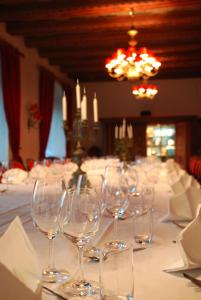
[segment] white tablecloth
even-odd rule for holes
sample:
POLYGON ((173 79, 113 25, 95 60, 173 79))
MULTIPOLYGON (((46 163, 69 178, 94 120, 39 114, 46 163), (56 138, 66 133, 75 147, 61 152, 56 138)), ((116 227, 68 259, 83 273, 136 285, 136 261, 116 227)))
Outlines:
MULTIPOLYGON (((166 183, 165 175, 162 173, 160 177, 160 181, 156 188, 154 222, 154 238, 152 243, 145 250, 134 253, 134 274, 135 300, 201 300, 201 290, 195 286, 189 281, 181 276, 166 273, 163 270, 171 266, 181 259, 178 246, 175 242, 181 229, 171 223, 163 223, 159 220, 167 213, 168 198, 170 195, 169 189, 166 183)), ((29 208, 33 185, 24 185, 20 186, 9 186, 9 191, 4 193, 0 194, 0 234, 4 231, 12 219, 18 214, 22 219, 26 231, 37 252, 42 267, 47 266, 48 248, 48 242, 44 235, 39 232, 33 225, 30 216, 29 208)), ((75 272, 77 264, 77 252, 74 246, 61 235, 55 238, 55 263, 57 267, 67 268, 72 275, 75 272)), ((119 221, 118 227, 120 235, 131 240, 133 237, 133 224, 132 219, 119 221)), ((111 229, 109 228, 103 238, 105 240, 110 239, 111 229)), ((97 274, 97 264, 93 264, 93 272, 97 274)), ((43 295, 43 299, 53 299, 52 296, 43 295)))

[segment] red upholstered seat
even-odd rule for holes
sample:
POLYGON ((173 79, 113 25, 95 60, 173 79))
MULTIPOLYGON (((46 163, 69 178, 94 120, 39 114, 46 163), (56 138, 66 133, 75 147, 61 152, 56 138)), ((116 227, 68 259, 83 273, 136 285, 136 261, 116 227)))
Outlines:
POLYGON ((23 170, 27 170, 26 169, 22 162, 20 162, 15 160, 11 160, 13 161, 10 161, 9 168, 18 168, 23 170))
POLYGON ((201 158, 200 158, 196 161, 195 168, 195 174, 196 176, 200 181, 201 177, 201 158))
POLYGON ((201 157, 197 156, 194 156, 190 158, 189 165, 189 169, 191 174, 200 181, 201 179, 201 157))
POLYGON ((189 169, 191 174, 194 175, 195 175, 194 172, 195 172, 195 168, 198 158, 197 156, 194 156, 190 158, 189 169))
POLYGON ((27 168, 29 171, 33 168, 35 163, 34 159, 27 159, 27 168))

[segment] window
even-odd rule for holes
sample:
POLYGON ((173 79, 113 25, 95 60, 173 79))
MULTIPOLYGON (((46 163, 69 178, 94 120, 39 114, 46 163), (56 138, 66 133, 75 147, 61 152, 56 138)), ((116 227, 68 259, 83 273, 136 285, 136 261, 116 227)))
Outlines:
POLYGON ((62 107, 62 103, 63 91, 62 87, 59 82, 55 81, 54 88, 54 96, 53 111, 51 125, 50 130, 47 147, 46 148, 46 154, 45 152, 46 157, 56 157, 61 158, 66 156, 66 140, 63 128, 62 107))
POLYGON ((0 59, 0 139, 1 143, 0 148, 0 159, 1 163, 3 161, 8 162, 9 143, 8 134, 8 128, 5 114, 4 107, 3 96, 2 83, 2 79, 1 56, 0 59))

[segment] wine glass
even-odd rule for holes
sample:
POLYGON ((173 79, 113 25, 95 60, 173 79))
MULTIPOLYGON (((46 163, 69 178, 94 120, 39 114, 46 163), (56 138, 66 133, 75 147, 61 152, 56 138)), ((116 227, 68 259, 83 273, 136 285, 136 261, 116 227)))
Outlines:
MULTIPOLYGON (((98 172, 97 174, 96 170, 90 170, 92 171, 88 171, 87 174, 81 175, 78 182, 77 188, 79 189, 79 185, 82 186, 83 186, 85 182, 89 188, 93 188, 95 191, 97 195, 97 199, 99 200, 100 210, 101 215, 100 220, 100 224, 105 210, 106 205, 105 202, 105 179, 103 175, 98 172)), ((90 246, 85 248, 84 255, 85 257, 89 257, 89 258, 93 257, 93 258, 97 256, 97 260, 99 260, 99 257, 101 249, 94 246, 90 246)))
POLYGON ((69 282, 64 283, 60 288, 65 294, 73 296, 90 296, 97 293, 99 289, 97 284, 94 282, 89 282, 84 278, 83 261, 83 255, 84 247, 89 243, 92 238, 97 232, 99 228, 100 218, 100 209, 99 200, 97 199, 97 195, 94 189, 86 186, 77 189, 72 189, 65 198, 61 212, 60 222, 61 230, 66 237, 74 244, 75 244, 79 252, 79 270, 77 278, 73 279, 69 282), (70 218, 69 215, 69 210, 70 212, 70 218))
POLYGON ((47 178, 45 179, 37 180, 35 184, 34 189, 31 206, 31 213, 33 220, 35 226, 48 238, 49 242, 49 263, 47 267, 43 270, 42 275, 42 280, 45 282, 55 282, 69 278, 69 273, 64 270, 59 270, 55 268, 54 263, 53 257, 54 243, 54 239, 59 231, 59 223, 58 221, 62 202, 66 194, 66 188, 64 182, 55 178, 47 178))
MULTIPOLYGON (((0 164, 0 184, 2 179, 3 173, 7 170, 8 170, 9 165, 8 161, 1 161, 0 164)), ((8 185, 6 182, 6 188, 5 188, 1 190, 0 189, 0 193, 4 193, 4 192, 8 191, 8 185)))
POLYGON ((145 243, 149 243, 152 241, 153 235, 153 212, 154 214, 153 205, 153 189, 150 188, 146 186, 142 187, 141 186, 141 191, 139 196, 135 199, 134 206, 134 238, 136 243, 139 243, 145 245, 145 243))
POLYGON ((121 240, 118 240, 117 235, 117 229, 118 219, 123 217, 122 216, 124 215, 129 203, 128 200, 128 184, 127 179, 125 175, 125 170, 120 166, 108 166, 107 168, 106 166, 105 179, 105 192, 106 210, 107 210, 109 214, 111 214, 114 219, 114 235, 115 239, 112 241, 106 243, 106 247, 113 251, 120 250, 126 247, 126 242, 121 240))

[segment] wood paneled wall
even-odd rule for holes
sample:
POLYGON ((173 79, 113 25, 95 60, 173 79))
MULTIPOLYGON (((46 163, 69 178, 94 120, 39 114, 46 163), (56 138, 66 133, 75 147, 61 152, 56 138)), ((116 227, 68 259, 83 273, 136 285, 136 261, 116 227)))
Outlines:
MULTIPOLYGON (((201 151, 201 137, 200 139, 201 131, 201 123, 199 118, 195 116, 189 116, 167 117, 146 117, 134 118, 126 118, 127 124, 131 124, 133 127, 133 131, 134 135, 133 140, 133 159, 136 155, 145 156, 146 154, 146 129, 147 125, 160 124, 175 124, 176 128, 176 146, 175 159, 183 168, 188 169, 188 163, 191 156, 197 154, 201 151)), ((110 155, 114 154, 115 134, 115 125, 122 126, 122 119, 118 118, 108 118, 101 120, 103 133, 103 151, 105 155, 110 155)))

